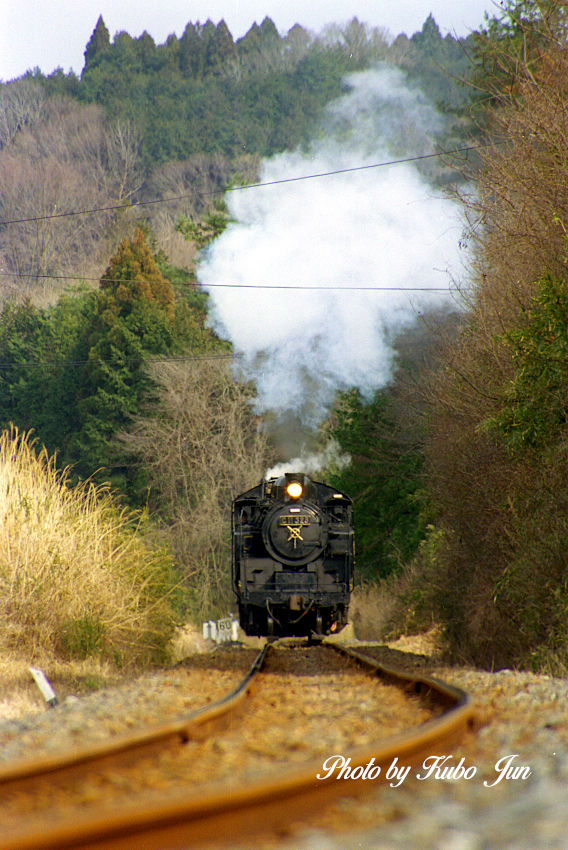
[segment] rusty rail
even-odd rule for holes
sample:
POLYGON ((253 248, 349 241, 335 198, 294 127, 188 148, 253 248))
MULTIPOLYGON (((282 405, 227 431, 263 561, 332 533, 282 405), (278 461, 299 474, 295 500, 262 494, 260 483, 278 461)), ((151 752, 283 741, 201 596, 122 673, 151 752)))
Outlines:
MULTIPOLYGON (((242 838, 261 829, 277 828, 287 821, 291 810, 296 818, 341 795, 362 793, 377 785, 396 755, 403 764, 418 764, 427 756, 459 739, 473 725, 474 711, 470 697, 459 689, 433 678, 401 671, 347 648, 329 644, 331 648, 348 656, 371 673, 443 707, 443 714, 425 723, 416 730, 393 737, 384 743, 357 749, 348 754, 351 768, 364 767, 373 759, 374 766, 381 768, 379 780, 371 783, 362 778, 349 781, 349 785, 332 777, 323 780, 316 778, 322 768, 321 761, 308 763, 303 768, 269 780, 227 791, 214 791, 201 796, 193 794, 144 806, 143 810, 132 805, 116 811, 74 817, 73 821, 27 828, 0 844, 2 850, 61 850, 65 848, 93 848, 112 850, 203 847, 224 835, 242 838)), ((239 703, 248 691, 254 674, 261 668, 269 649, 268 643, 245 680, 231 695, 190 720, 202 724, 223 714, 238 694, 239 703)), ((185 719, 173 730, 183 744, 193 728, 185 719)), ((0 775, 0 789, 16 777, 5 769, 0 775)), ((24 780, 23 765, 18 765, 18 779, 24 780)), ((143 747, 146 743, 146 735, 135 736, 143 747)), ((98 747, 96 758, 104 757, 104 748, 98 747)), ((82 757, 94 763, 92 751, 82 757)))
POLYGON ((15 790, 20 786, 31 787, 34 783, 50 779, 54 781, 111 763, 121 764, 170 746, 181 746, 189 740, 209 733, 212 729, 222 726, 224 719, 232 716, 241 707, 252 688, 254 678, 264 665, 270 647, 267 643, 259 653, 245 676, 236 688, 216 702, 193 711, 173 722, 156 726, 140 732, 119 736, 103 743, 53 756, 31 760, 27 759, 0 767, 0 796, 15 790))

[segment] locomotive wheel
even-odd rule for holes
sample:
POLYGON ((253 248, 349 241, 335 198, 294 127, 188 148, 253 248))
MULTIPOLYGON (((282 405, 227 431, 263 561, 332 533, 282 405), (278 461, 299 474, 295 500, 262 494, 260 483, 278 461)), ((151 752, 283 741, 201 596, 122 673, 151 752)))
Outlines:
POLYGON ((274 620, 272 616, 268 615, 267 618, 267 633, 266 631, 267 636, 273 636, 274 634, 274 620))
POLYGON ((319 610, 316 615, 316 634, 323 634, 323 618, 322 614, 319 610))

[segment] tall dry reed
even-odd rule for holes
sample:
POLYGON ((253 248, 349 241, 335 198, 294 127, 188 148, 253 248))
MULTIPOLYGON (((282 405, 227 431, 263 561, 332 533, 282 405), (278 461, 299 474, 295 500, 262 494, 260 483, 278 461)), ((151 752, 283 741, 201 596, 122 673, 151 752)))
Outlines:
POLYGON ((69 487, 66 472, 59 473, 45 449, 36 452, 33 439, 14 428, 0 434, 0 646, 4 651, 14 650, 35 658, 52 654, 80 657, 99 655, 123 664, 151 659, 162 650, 170 636, 173 619, 167 599, 171 560, 164 552, 151 549, 141 537, 138 517, 128 511, 119 509, 109 489, 87 482, 75 488, 69 487))

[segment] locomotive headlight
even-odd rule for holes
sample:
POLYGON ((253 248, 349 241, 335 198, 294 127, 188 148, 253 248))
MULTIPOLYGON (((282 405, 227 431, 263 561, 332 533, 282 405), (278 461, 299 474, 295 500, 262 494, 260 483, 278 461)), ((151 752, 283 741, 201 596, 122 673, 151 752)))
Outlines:
POLYGON ((303 489, 302 485, 298 482, 291 482, 286 489, 287 494, 292 498, 297 499, 302 495, 303 489))

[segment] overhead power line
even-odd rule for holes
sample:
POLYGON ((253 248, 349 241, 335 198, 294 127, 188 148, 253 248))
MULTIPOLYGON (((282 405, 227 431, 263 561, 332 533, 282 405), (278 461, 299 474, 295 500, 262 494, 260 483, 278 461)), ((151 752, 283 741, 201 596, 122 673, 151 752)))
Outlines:
POLYGON ((198 197, 204 197, 223 194, 230 192, 249 190, 351 173, 425 160, 443 156, 449 156, 481 149, 488 146, 490 142, 420 155, 347 168, 315 173, 244 185, 229 187, 227 189, 191 192, 169 197, 85 209, 12 219, 0 220, 0 226, 37 222, 61 218, 130 209, 161 204, 198 197))
MULTIPOLYGON (((265 289, 272 290, 299 290, 328 292, 332 291, 391 291, 414 292, 448 292, 453 291, 448 287, 419 287, 385 286, 342 285, 294 284, 255 284, 223 283, 199 284, 196 286, 207 288, 265 289)), ((57 275, 14 272, 0 272, 0 277, 8 277, 29 278, 47 280, 75 280, 97 282, 104 279, 105 282, 116 284, 132 284, 132 280, 126 279, 115 279, 104 277, 87 277, 80 275, 57 275)), ((141 284, 149 281, 140 280, 141 284)))

